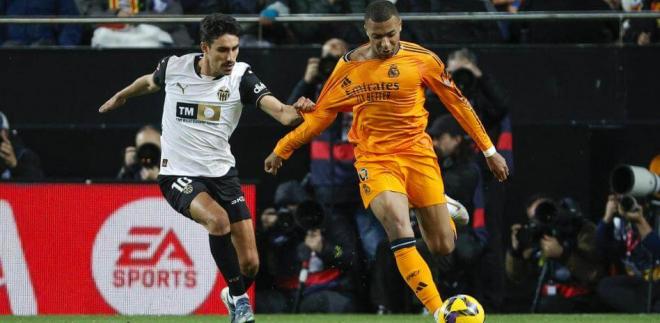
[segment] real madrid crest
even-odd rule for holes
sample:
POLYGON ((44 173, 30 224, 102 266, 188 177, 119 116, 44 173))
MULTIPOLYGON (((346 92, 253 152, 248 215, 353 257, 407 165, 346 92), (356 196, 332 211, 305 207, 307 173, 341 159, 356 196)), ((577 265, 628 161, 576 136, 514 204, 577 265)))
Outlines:
POLYGON ((396 64, 391 64, 388 71, 388 75, 391 79, 392 78, 398 77, 400 73, 396 64))
POLYGON ((229 90, 225 85, 218 90, 217 94, 219 101, 225 101, 229 98, 230 94, 229 90))
POLYGON ((358 173, 359 177, 361 181, 364 181, 368 179, 368 172, 366 168, 361 168, 358 173))

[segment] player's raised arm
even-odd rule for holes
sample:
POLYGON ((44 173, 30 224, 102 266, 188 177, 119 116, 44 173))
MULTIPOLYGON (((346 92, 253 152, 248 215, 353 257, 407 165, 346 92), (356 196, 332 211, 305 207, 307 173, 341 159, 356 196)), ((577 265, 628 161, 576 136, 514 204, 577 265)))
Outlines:
POLYGON ((293 105, 287 105, 283 103, 272 94, 267 87, 256 75, 249 67, 242 76, 240 85, 241 99, 244 104, 254 104, 280 123, 287 126, 293 126, 299 124, 303 120, 299 112, 308 112, 312 110, 314 105, 311 101, 300 103, 300 101, 293 105))
POLYGON ((353 100, 347 97, 341 88, 341 82, 348 70, 341 60, 340 61, 326 82, 315 105, 309 99, 302 97, 293 105, 298 111, 307 112, 311 109, 315 111, 301 114, 304 120, 297 128, 290 132, 278 142, 273 151, 264 161, 264 170, 269 173, 275 175, 277 171, 282 165, 284 160, 289 158, 295 150, 307 143, 317 136, 332 124, 340 111, 352 109, 353 100))
POLYGON ((259 103, 260 108, 265 112, 282 124, 288 126, 294 126, 300 124, 303 120, 300 112, 311 112, 314 107, 314 102, 306 98, 302 97, 293 105, 286 105, 273 96, 269 95, 262 98, 259 103))
POLYGON ((419 55, 423 62, 421 66, 421 71, 422 78, 425 84, 430 87, 462 127, 470 136, 475 142, 486 158, 487 163, 496 178, 500 181, 504 181, 508 176, 508 168, 504 159, 496 150, 492 142, 478 117, 469 102, 456 86, 440 59, 433 53, 419 55))
POLYGON ((162 86, 164 85, 165 73, 169 56, 161 60, 153 73, 144 75, 136 79, 133 83, 116 93, 99 108, 99 113, 104 113, 120 107, 126 103, 127 99, 137 96, 153 93, 159 91, 162 86))
POLYGON ((98 109, 101 114, 115 109, 125 104, 128 98, 156 92, 161 88, 153 81, 153 74, 147 74, 138 78, 131 84, 115 94, 98 109))
MULTIPOLYGON (((338 112, 327 109, 319 109, 318 106, 315 112, 304 114, 304 122, 295 129, 289 133, 279 141, 274 149, 264 162, 264 170, 269 173, 276 175, 277 171, 282 165, 284 159, 288 159, 296 149, 307 143, 317 136, 333 123, 336 117, 338 112)), ((302 100, 306 99, 302 98, 296 104, 302 100)))

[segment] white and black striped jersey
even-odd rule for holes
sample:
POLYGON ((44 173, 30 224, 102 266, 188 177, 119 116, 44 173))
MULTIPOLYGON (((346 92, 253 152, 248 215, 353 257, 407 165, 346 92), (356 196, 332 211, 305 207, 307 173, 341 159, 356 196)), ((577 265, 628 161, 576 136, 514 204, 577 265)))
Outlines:
POLYGON ((172 56, 162 59, 153 75, 154 82, 166 91, 163 109, 161 145, 162 149, 160 175, 218 177, 225 175, 231 167, 235 167, 235 159, 231 152, 228 140, 238 124, 244 104, 254 104, 258 106, 260 99, 271 93, 250 69, 248 64, 240 62, 235 64, 230 75, 226 75, 215 78, 198 74, 195 66, 202 57, 202 53, 184 55, 180 57, 172 56))

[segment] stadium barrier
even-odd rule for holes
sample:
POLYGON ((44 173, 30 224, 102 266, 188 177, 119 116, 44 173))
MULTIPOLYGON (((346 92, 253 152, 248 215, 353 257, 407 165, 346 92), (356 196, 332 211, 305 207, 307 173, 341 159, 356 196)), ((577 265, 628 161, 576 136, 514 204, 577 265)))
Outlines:
MULTIPOLYGON (((610 11, 596 12, 592 11, 578 12, 540 12, 503 13, 499 12, 472 12, 400 14, 404 21, 534 21, 550 20, 554 21, 577 20, 614 20, 635 19, 655 19, 660 18, 660 12, 649 11, 629 12, 618 12, 610 11)), ((198 23, 205 15, 163 15, 158 16, 114 17, 105 17, 101 16, 93 17, 67 16, 12 16, 0 17, 0 24, 75 24, 118 23, 198 23)), ((365 17, 361 14, 291 14, 277 17, 278 22, 308 22, 312 23, 327 22, 361 22, 365 17)), ((233 15, 240 23, 258 23, 261 19, 259 15, 233 15)))
MULTIPOLYGON (((227 313, 218 295, 225 285, 209 252, 207 233, 202 227, 176 213, 165 201, 156 185, 139 184, 0 184, 0 314, 28 315, 45 314, 220 314, 227 313)), ((256 187, 252 183, 242 187, 253 218, 256 202, 256 187)))
MULTIPOLYGON (((623 26, 624 21, 631 19, 660 19, 660 12, 643 10, 635 12, 597 11, 563 12, 541 11, 512 13, 498 12, 463 12, 441 13, 405 13, 400 16, 407 22, 430 22, 437 21, 448 22, 507 21, 511 22, 520 21, 544 21, 551 22, 574 21, 617 21, 619 26, 623 26)), ((70 16, 12 16, 0 17, 0 25, 5 24, 102 24, 131 23, 198 23, 205 16, 201 15, 165 15, 161 16, 109 17, 98 16, 92 17, 70 16)), ((344 22, 360 22, 364 19, 362 14, 291 14, 277 17, 277 22, 288 23, 321 23, 344 22)), ((257 23, 261 20, 260 15, 232 15, 241 23, 258 24, 257 36, 259 40, 263 40, 263 26, 257 23)))

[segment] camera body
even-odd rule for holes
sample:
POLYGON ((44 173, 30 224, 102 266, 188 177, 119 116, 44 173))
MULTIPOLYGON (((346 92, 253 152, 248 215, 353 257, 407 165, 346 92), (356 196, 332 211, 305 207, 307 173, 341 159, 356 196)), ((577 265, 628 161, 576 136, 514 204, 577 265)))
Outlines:
POLYGON ((321 57, 318 65, 318 69, 317 82, 324 82, 328 79, 335 67, 340 58, 332 55, 326 55, 323 57, 321 57))
POLYGON ((580 216, 579 210, 569 208, 571 204, 563 202, 559 204, 551 200, 547 200, 538 204, 533 216, 518 232, 516 236, 519 242, 520 250, 533 249, 532 255, 537 255, 540 248, 540 240, 545 236, 555 237, 564 248, 570 248, 576 244, 577 235, 581 227, 582 220, 580 216))
POLYGON ((137 163, 143 167, 147 168, 158 167, 160 163, 161 151, 160 147, 153 143, 145 143, 137 147, 136 154, 136 159, 137 163))
POLYGON ((475 89, 477 84, 477 78, 473 72, 466 68, 462 67, 452 72, 452 78, 457 86, 463 94, 468 95, 472 93, 475 89))
POLYGON ((311 200, 306 200, 298 204, 294 213, 289 207, 280 207, 277 211, 277 220, 274 226, 282 232, 291 232, 298 229, 304 231, 319 229, 323 227, 324 214, 322 206, 318 202, 311 200))
POLYGON ((287 233, 293 231, 295 228, 295 223, 293 217, 293 212, 289 208, 285 207, 281 207, 277 209, 277 219, 273 228, 280 232, 287 233))

